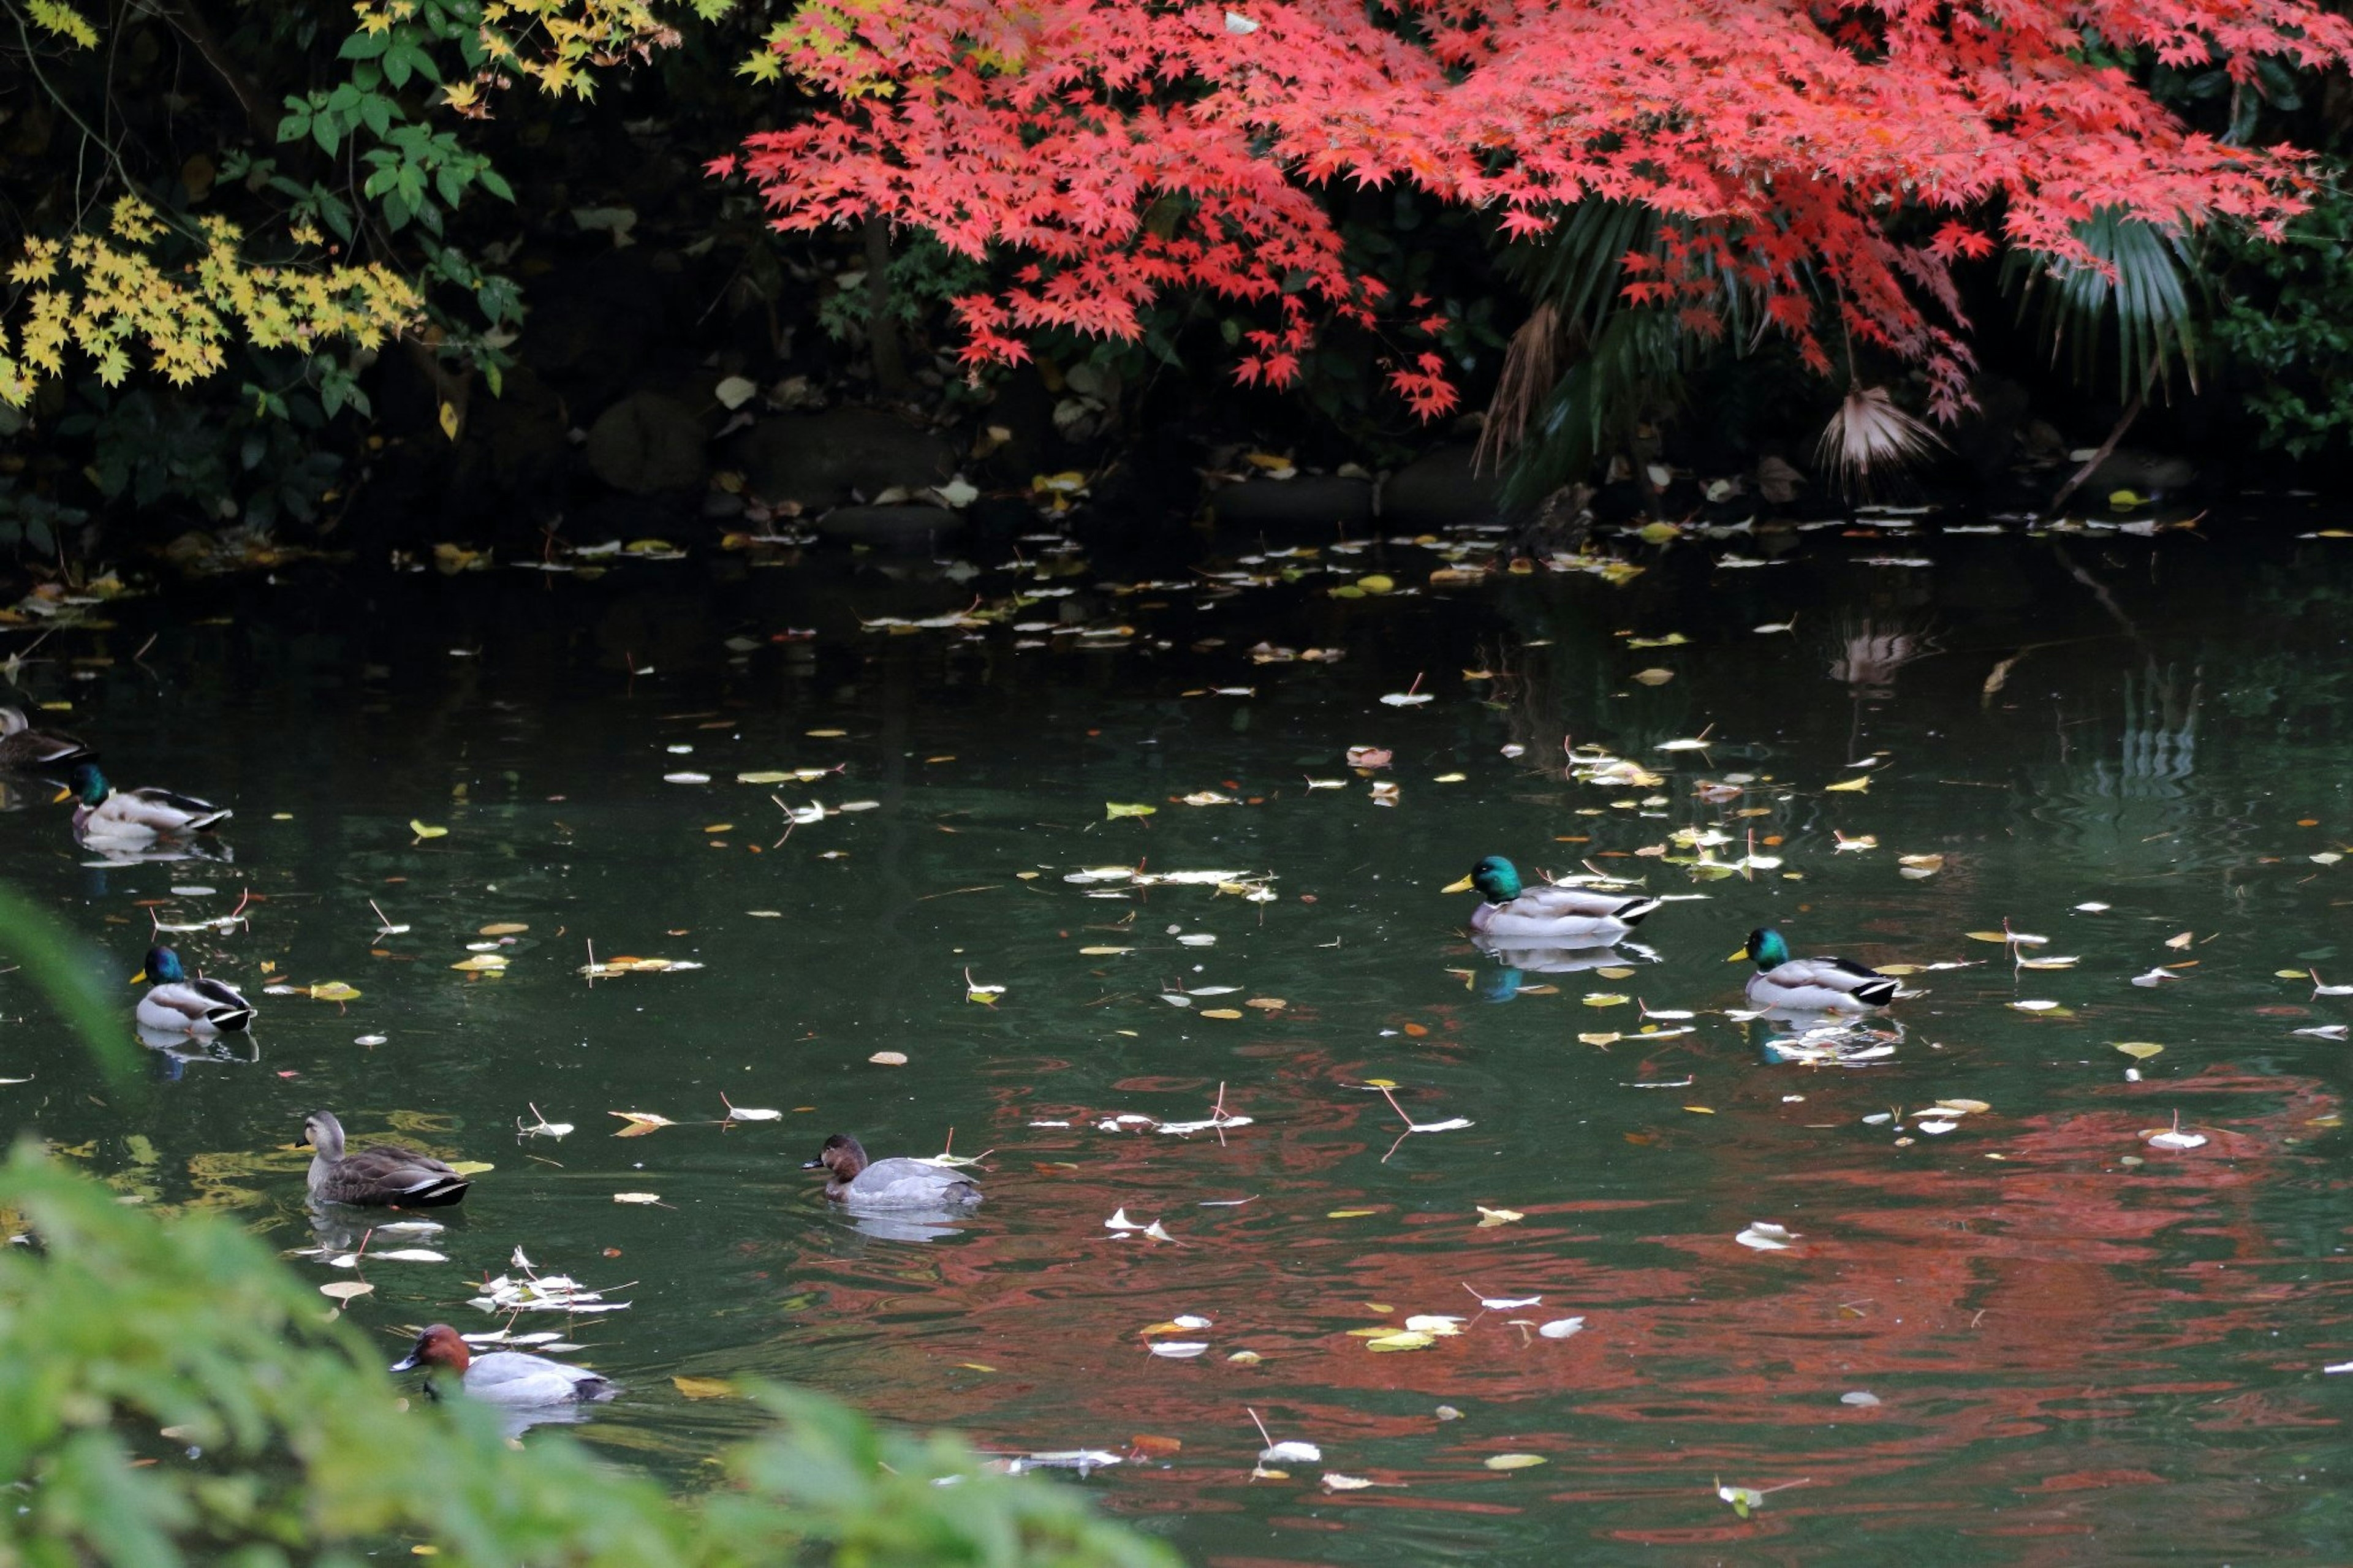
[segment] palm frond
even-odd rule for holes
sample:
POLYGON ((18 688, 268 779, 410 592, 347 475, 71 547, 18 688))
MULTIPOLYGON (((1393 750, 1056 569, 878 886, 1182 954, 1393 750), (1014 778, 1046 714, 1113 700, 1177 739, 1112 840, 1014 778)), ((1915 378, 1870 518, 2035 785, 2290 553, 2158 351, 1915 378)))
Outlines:
POLYGON ((1693 336, 1671 312, 1643 309, 1618 310, 1556 383, 1504 483, 1502 500, 1507 509, 1532 505, 1562 486, 1585 479, 1601 455, 1620 444, 1635 426, 1681 399, 1686 353, 1693 336))
POLYGON ((1483 472, 1508 457, 1522 442, 1529 419, 1558 375, 1558 359, 1563 345, 1559 314, 1549 300, 1539 300, 1529 318, 1511 338, 1472 456, 1473 472, 1483 472))
POLYGON ((1882 473, 1900 469, 1926 456, 1931 448, 1943 444, 1928 426, 1893 402, 1884 387, 1852 387, 1822 431, 1816 450, 1816 466, 1827 471, 1841 487, 1849 490, 1867 487, 1875 468, 1882 473))
POLYGON ((2002 287, 2019 298, 2021 321, 2033 313, 2038 330, 2049 339, 2054 364, 2064 353, 2074 378, 2084 384, 2096 380, 2103 342, 2114 332, 2117 391, 2126 397, 2146 390, 2145 380, 2166 383, 2178 362, 2193 390, 2197 387, 2197 332, 2203 282, 2186 230, 2155 225, 2108 207, 2101 210, 2074 227, 2091 260, 2063 259, 2042 251, 2012 251, 2004 262, 2002 287))

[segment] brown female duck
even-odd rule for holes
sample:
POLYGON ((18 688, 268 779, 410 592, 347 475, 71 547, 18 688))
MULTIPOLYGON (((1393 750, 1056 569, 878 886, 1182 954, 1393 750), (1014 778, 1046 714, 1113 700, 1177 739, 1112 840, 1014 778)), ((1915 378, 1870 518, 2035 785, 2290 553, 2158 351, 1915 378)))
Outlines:
POLYGON ((308 1173, 308 1188, 311 1200, 361 1205, 408 1207, 443 1206, 459 1204, 471 1183, 440 1160, 398 1145, 375 1145, 346 1155, 344 1132, 333 1113, 317 1110, 305 1119, 305 1142, 316 1151, 308 1173))
POLYGON ((34 728, 20 709, 0 705, 0 770, 39 770, 80 761, 95 754, 93 749, 81 740, 64 732, 34 728))

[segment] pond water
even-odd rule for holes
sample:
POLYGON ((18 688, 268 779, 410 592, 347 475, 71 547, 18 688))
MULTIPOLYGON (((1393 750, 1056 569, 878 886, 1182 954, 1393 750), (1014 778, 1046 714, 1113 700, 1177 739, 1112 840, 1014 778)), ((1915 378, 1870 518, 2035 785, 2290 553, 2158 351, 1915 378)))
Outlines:
POLYGON ((269 994, 245 1060, 148 1050, 144 1077, 110 1087, 15 977, 0 975, 10 1116, 148 1204, 226 1209, 290 1252, 312 1246, 299 1119, 331 1107, 360 1143, 392 1136, 492 1167, 428 1245, 447 1262, 364 1261, 354 1316, 395 1359, 413 1324, 500 1325, 467 1301, 516 1251, 630 1305, 603 1317, 527 1316, 628 1388, 573 1431, 598 1451, 693 1489, 752 1411, 697 1379, 788 1378, 1010 1456, 1087 1448, 1124 1458, 1071 1483, 1203 1564, 1442 1561, 1998 1563, 2353 1560, 2346 1293, 2345 1040, 2305 1032, 2353 1019, 2352 971, 2346 632, 2353 551, 2305 500, 2274 500, 2257 521, 2138 535, 1946 532, 1973 518, 1617 547, 1646 570, 1628 582, 1547 570, 1423 589, 1441 557, 1406 542, 1282 557, 1235 541, 1149 566, 1006 542, 961 566, 837 556, 770 570, 717 552, 581 574, 389 575, 371 563, 121 602, 36 649, 20 684, 103 749, 111 775, 233 804, 227 860, 94 865, 43 789, 18 788, 0 831, 11 880, 60 912, 117 980, 137 969, 149 925, 245 912, 248 926, 177 939, 206 972, 244 985, 346 984, 355 1001, 269 994), (1472 897, 1440 891, 1487 853, 1561 876, 1600 870, 1674 897, 1600 968, 1506 967, 1466 939, 1472 897), (1829 1047, 1748 1018, 1734 949, 1770 923, 1799 951, 1916 968, 1887 1019, 1829 1047), (884 1153, 980 1155, 981 1210, 932 1228, 831 1213, 802 1163, 837 1130, 884 1153), (1073 589, 980 626, 875 627, 997 603, 1014 585, 1073 589), (1565 777, 1563 739, 1625 761, 1614 783, 1565 777), (1266 1463, 1252 1413, 1273 1440, 1316 1444, 1320 1459, 1266 1463), (681 968, 584 976, 594 958, 666 958, 681 968), (1254 663, 1255 645, 1345 657, 1254 663), (1407 591, 1331 596, 1376 572, 1407 591), (1718 1487, 1767 1493, 1744 1520, 1718 1487), (616 1110, 673 1121, 636 1138, 616 1110), (776 784, 739 773, 839 768, 776 784))

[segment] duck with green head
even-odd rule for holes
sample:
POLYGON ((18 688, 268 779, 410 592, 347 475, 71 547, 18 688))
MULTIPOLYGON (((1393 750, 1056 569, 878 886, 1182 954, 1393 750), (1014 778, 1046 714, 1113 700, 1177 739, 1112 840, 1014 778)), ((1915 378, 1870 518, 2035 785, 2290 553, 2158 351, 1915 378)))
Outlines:
POLYGON ((174 949, 158 945, 148 952, 143 968, 132 981, 152 983, 136 1007, 136 1019, 142 1028, 170 1035, 206 1036, 248 1030, 256 1013, 253 1005, 240 993, 218 980, 188 976, 174 949))
POLYGON ((1555 884, 1525 889, 1513 862, 1497 855, 1481 858, 1467 877, 1442 890, 1451 893, 1476 889, 1483 901, 1472 911, 1471 925, 1475 933, 1514 945, 1575 949, 1606 946, 1625 937, 1662 902, 1652 897, 1607 893, 1555 884))
POLYGON ((80 843, 135 847, 189 833, 209 830, 232 815, 231 810, 192 796, 150 786, 124 791, 114 789, 95 765, 85 762, 75 768, 66 795, 77 800, 73 829, 80 843))
POLYGON ((1858 963, 1832 956, 1794 958, 1779 931, 1760 927, 1751 932, 1744 948, 1732 958, 1751 960, 1757 968, 1746 983, 1746 994, 1755 1006, 1770 1011, 1817 1013, 1862 1013, 1883 1007, 1895 999, 1901 982, 1858 963))

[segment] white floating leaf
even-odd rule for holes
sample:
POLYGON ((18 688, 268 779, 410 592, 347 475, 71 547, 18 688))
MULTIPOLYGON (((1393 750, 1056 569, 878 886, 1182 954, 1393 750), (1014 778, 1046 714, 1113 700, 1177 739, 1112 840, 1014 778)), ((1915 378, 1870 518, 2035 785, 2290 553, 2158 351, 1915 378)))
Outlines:
POLYGON ((1262 1450, 1259 1456, 1260 1462, 1286 1463, 1319 1463, 1322 1457, 1320 1447, 1315 1444, 1301 1441, 1290 1440, 1275 1443, 1262 1450))
POLYGON ((1586 1320, 1582 1317, 1571 1317, 1553 1321, 1543 1324, 1536 1330, 1540 1336, 1549 1339, 1561 1340, 1571 1337, 1583 1330, 1586 1320))
POLYGON ((1151 1343, 1149 1349, 1152 1355, 1168 1359, 1191 1359, 1200 1356, 1210 1348, 1207 1342, 1162 1341, 1151 1343))
POLYGON ((1794 1234, 1782 1226, 1768 1222, 1753 1222, 1735 1237, 1736 1242, 1758 1250, 1774 1250, 1786 1249, 1795 1238, 1794 1234))

